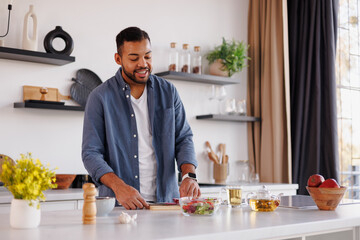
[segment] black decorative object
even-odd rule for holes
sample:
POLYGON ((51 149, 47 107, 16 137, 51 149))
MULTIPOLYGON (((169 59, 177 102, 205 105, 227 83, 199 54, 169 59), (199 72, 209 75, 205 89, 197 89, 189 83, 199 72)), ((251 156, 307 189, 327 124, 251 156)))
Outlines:
POLYGON ((44 47, 46 51, 46 52, 56 54, 61 54, 70 56, 71 52, 72 53, 74 45, 73 41, 71 37, 68 33, 63 30, 61 26, 56 26, 56 28, 48 33, 45 37, 44 40, 44 47), (65 41, 65 47, 62 51, 58 51, 53 48, 52 43, 55 38, 60 38, 65 41))
POLYGON ((91 70, 85 69, 79 69, 76 74, 76 78, 72 78, 72 81, 76 82, 74 83, 73 83, 70 89, 70 94, 73 100, 74 100, 82 106, 85 107, 87 99, 91 91, 96 88, 96 87, 102 83, 101 79, 93 72, 91 70))

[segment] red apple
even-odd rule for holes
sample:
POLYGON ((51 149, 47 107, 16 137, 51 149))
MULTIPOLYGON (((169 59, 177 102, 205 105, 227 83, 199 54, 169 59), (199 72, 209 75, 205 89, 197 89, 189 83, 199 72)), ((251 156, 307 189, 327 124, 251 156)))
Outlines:
POLYGON ((340 187, 336 180, 331 178, 330 179, 326 179, 319 187, 320 188, 340 188, 340 187))
POLYGON ((321 185, 325 180, 323 176, 319 174, 315 174, 309 177, 307 185, 310 187, 317 187, 321 185))

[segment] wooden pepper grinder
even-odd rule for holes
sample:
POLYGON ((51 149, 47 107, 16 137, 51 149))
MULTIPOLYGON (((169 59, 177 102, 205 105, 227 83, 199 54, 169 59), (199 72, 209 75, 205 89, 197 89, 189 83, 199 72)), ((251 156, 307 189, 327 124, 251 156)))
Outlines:
POLYGON ((40 99, 41 101, 45 101, 45 97, 46 99, 45 95, 48 93, 48 89, 46 87, 42 87, 41 89, 40 87, 40 93, 42 94, 40 99))
POLYGON ((83 197, 84 195, 83 215, 82 220, 83 218, 83 224, 95 224, 96 222, 96 202, 95 204, 96 198, 95 200, 96 190, 95 185, 91 183, 85 183, 82 188, 83 188, 84 192, 83 197))

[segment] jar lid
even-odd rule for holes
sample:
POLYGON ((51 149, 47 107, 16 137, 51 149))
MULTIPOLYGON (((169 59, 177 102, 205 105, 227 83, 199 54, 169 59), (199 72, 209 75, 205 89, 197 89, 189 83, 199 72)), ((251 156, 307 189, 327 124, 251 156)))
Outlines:
POLYGON ((195 52, 200 52, 200 46, 195 46, 194 49, 195 52))
POLYGON ((170 44, 171 48, 176 48, 176 42, 171 42, 170 44))
POLYGON ((183 44, 183 49, 188 49, 189 45, 190 44, 183 44))

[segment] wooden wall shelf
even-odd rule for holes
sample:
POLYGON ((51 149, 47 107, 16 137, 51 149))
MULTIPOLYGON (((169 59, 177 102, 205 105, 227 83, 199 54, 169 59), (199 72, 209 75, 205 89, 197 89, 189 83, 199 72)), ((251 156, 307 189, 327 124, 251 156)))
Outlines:
POLYGON ((212 114, 208 114, 206 115, 200 115, 196 116, 196 119, 201 120, 208 120, 221 121, 225 121, 242 122, 254 122, 261 121, 261 119, 256 117, 249 116, 233 115, 228 115, 212 114))
POLYGON ((234 78, 216 76, 203 74, 196 74, 180 72, 168 71, 163 72, 155 73, 155 75, 168 79, 178 80, 190 82, 196 82, 210 84, 225 85, 234 84, 238 84, 240 83, 240 79, 232 79, 234 78))
POLYGON ((73 62, 75 62, 75 57, 71 56, 55 54, 48 53, 42 52, 19 49, 4 47, 0 47, 0 58, 5 59, 33 62, 38 63, 42 63, 56 65, 64 65, 73 62))
POLYGON ((34 103, 28 102, 15 102, 14 104, 14 108, 34 108, 43 109, 62 110, 80 111, 84 111, 84 107, 80 106, 59 105, 55 104, 34 103))

